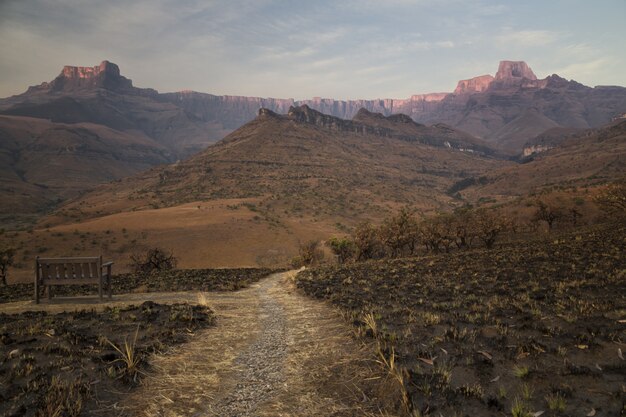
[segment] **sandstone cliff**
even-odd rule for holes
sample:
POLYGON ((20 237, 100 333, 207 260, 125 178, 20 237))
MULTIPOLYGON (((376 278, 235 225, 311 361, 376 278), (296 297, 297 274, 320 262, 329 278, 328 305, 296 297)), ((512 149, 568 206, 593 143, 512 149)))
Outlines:
POLYGON ((540 80, 524 61, 501 61, 495 76, 485 75, 460 81, 453 93, 438 93, 414 95, 405 99, 343 100, 317 97, 306 100, 236 96, 220 96, 190 91, 160 94, 154 90, 134 87, 131 81, 121 75, 118 66, 105 60, 97 67, 65 67, 59 76, 52 81, 31 88, 24 94, 0 100, 0 113, 46 118, 58 122, 92 122, 123 130, 137 129, 156 139, 180 156, 185 156, 219 139, 245 123, 255 118, 260 107, 279 113, 287 113, 291 107, 305 105, 312 109, 343 119, 352 119, 361 108, 387 116, 400 113, 408 115, 416 122, 430 124, 443 123, 484 139, 513 153, 520 153, 523 143, 551 127, 593 128, 603 125, 626 112, 626 87, 588 87, 574 81, 569 81, 554 74, 540 80))

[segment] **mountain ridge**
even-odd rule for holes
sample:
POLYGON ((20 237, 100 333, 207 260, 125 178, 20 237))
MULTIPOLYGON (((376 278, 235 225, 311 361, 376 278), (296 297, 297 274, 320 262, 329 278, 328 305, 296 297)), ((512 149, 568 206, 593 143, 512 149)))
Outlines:
MULTIPOLYGON (((70 117, 63 118, 44 104, 65 94, 76 101, 84 102, 84 91, 96 92, 110 98, 102 103, 91 100, 92 107, 117 110, 109 118, 116 118, 107 125, 114 128, 137 128, 184 157, 214 142, 255 117, 260 107, 285 114, 290 108, 305 105, 320 112, 344 119, 352 119, 361 108, 387 116, 402 112, 421 124, 443 123, 488 141, 511 153, 519 153, 526 141, 540 134, 544 126, 553 127, 551 122, 528 128, 524 137, 502 142, 501 132, 515 132, 519 127, 514 118, 532 109, 554 123, 556 127, 589 128, 598 127, 607 123, 617 116, 626 112, 626 88, 617 86, 597 86, 592 88, 554 74, 539 80, 525 61, 501 61, 495 76, 485 75, 460 81, 451 93, 416 94, 404 99, 339 100, 316 97, 304 100, 239 96, 223 96, 191 91, 160 93, 155 90, 134 87, 131 80, 120 75, 118 66, 104 60, 98 67, 65 67, 55 80, 28 89, 25 93, 0 100, 0 113, 47 118, 61 122, 72 122, 70 117), (155 117, 160 109, 163 128, 152 131, 141 123, 142 118, 155 117), (136 97, 129 101, 145 101, 117 109, 115 94, 136 97), (138 114, 138 120, 125 120, 121 124, 119 113, 138 114), (171 113, 177 113, 176 120, 170 123, 171 113)), ((88 114, 79 114, 75 121, 107 123, 109 119, 88 114)))

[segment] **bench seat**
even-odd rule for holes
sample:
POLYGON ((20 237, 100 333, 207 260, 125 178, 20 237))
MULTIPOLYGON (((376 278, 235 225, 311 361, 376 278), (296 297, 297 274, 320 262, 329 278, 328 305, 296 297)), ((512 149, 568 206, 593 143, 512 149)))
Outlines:
POLYGON ((52 286, 59 285, 81 285, 98 284, 100 301, 103 299, 103 290, 106 285, 108 292, 109 300, 112 296, 111 277, 112 262, 102 263, 102 256, 96 257, 36 258, 35 295, 35 303, 39 303, 40 299, 40 292, 42 287, 47 287, 48 298, 52 298, 52 286))

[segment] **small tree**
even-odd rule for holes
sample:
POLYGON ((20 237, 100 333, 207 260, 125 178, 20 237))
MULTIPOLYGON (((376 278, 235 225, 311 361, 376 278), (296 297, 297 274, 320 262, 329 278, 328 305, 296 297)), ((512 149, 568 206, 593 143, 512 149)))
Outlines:
POLYGON ((389 249, 392 257, 398 257, 408 253, 410 256, 414 254, 417 246, 419 229, 417 222, 407 209, 402 209, 398 215, 390 218, 385 221, 379 230, 380 241, 389 249))
POLYGON ((549 205, 544 202, 540 200, 536 202, 537 208, 533 216, 533 220, 536 222, 544 221, 547 223, 549 230, 552 230, 553 224, 564 217, 564 213, 562 208, 557 206, 549 205))
POLYGON ((159 248, 151 248, 143 254, 137 254, 131 255, 131 259, 130 266, 135 273, 151 273, 155 271, 163 271, 175 269, 177 265, 177 259, 172 252, 159 248))
POLYGON ((625 178, 615 183, 611 184, 598 195, 594 200, 600 207, 603 210, 608 214, 621 217, 626 215, 626 178, 625 178))
POLYGON ((493 210, 481 209, 476 211, 475 216, 476 235, 484 244, 489 250, 493 247, 498 237, 510 227, 510 221, 501 215, 496 213, 493 210))
POLYGON ((577 226, 579 221, 582 216, 582 213, 575 207, 570 207, 567 212, 568 218, 573 225, 577 226))
POLYGON ((355 245, 353 241, 347 238, 340 238, 332 237, 325 243, 338 258, 338 262, 342 264, 354 257, 356 250, 355 245))
POLYGON ((12 264, 13 266, 15 251, 13 248, 5 248, 0 250, 0 277, 2 281, 2 285, 7 286, 7 279, 8 269, 12 264))
POLYGON ((454 231, 455 243, 458 249, 463 249, 470 248, 476 236, 476 218, 475 211, 469 207, 464 207, 456 210, 451 220, 452 227, 454 231))
POLYGON ((365 222, 358 225, 354 232, 355 256, 356 260, 359 261, 377 258, 382 251, 382 245, 379 239, 377 230, 370 222, 365 222))
POLYGON ((455 233, 454 226, 451 215, 443 213, 424 219, 419 226, 420 238, 428 250, 438 253, 443 249, 445 252, 449 252, 451 247, 455 240, 455 233))
POLYGON ((318 264, 323 260, 324 254, 322 250, 319 246, 319 241, 312 240, 299 245, 299 259, 302 265, 308 266, 318 264))

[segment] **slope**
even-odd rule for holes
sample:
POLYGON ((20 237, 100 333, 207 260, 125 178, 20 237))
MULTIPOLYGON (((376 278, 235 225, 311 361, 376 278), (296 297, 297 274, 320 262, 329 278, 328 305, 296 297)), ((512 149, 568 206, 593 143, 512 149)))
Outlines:
POLYGON ((98 67, 78 67, 66 66, 54 80, 31 87, 22 94, 0 100, 0 114, 41 118, 62 123, 89 123, 100 124, 117 130, 141 132, 169 150, 174 159, 191 155, 217 139, 216 135, 223 134, 221 128, 202 120, 178 106, 160 98, 159 93, 154 89, 133 87, 131 80, 122 76, 117 65, 104 60, 98 67))
POLYGON ((64 200, 98 184, 134 174, 155 165, 165 163, 171 158, 167 149, 145 136, 137 133, 131 134, 88 123, 69 124, 55 123, 41 119, 12 116, 0 116, 0 198, 3 203, 0 207, 0 217, 5 225, 25 220, 64 200))
MULTIPOLYGON (((81 217, 126 210, 173 206, 194 201, 240 198, 258 198, 267 215, 275 219, 305 216, 353 224, 358 219, 376 217, 398 205, 411 204, 424 210, 444 208, 450 201, 444 190, 460 178, 477 175, 511 163, 472 150, 468 139, 459 149, 444 144, 454 136, 448 128, 439 136, 430 137, 437 145, 425 144, 405 133, 398 135, 406 121, 396 116, 385 120, 390 128, 335 118, 303 106, 290 109, 286 116, 262 109, 258 117, 213 146, 185 161, 144 173, 103 187, 64 207, 58 214, 66 216, 80 208, 81 217)), ((457 132, 458 138, 468 136, 457 132)))
POLYGON ((485 176, 483 184, 470 187, 463 191, 462 195, 471 201, 476 201, 482 197, 487 196, 504 199, 566 187, 587 187, 612 181, 626 176, 626 120, 621 120, 602 128, 583 132, 561 140, 551 149, 536 155, 528 163, 499 169, 485 176))

